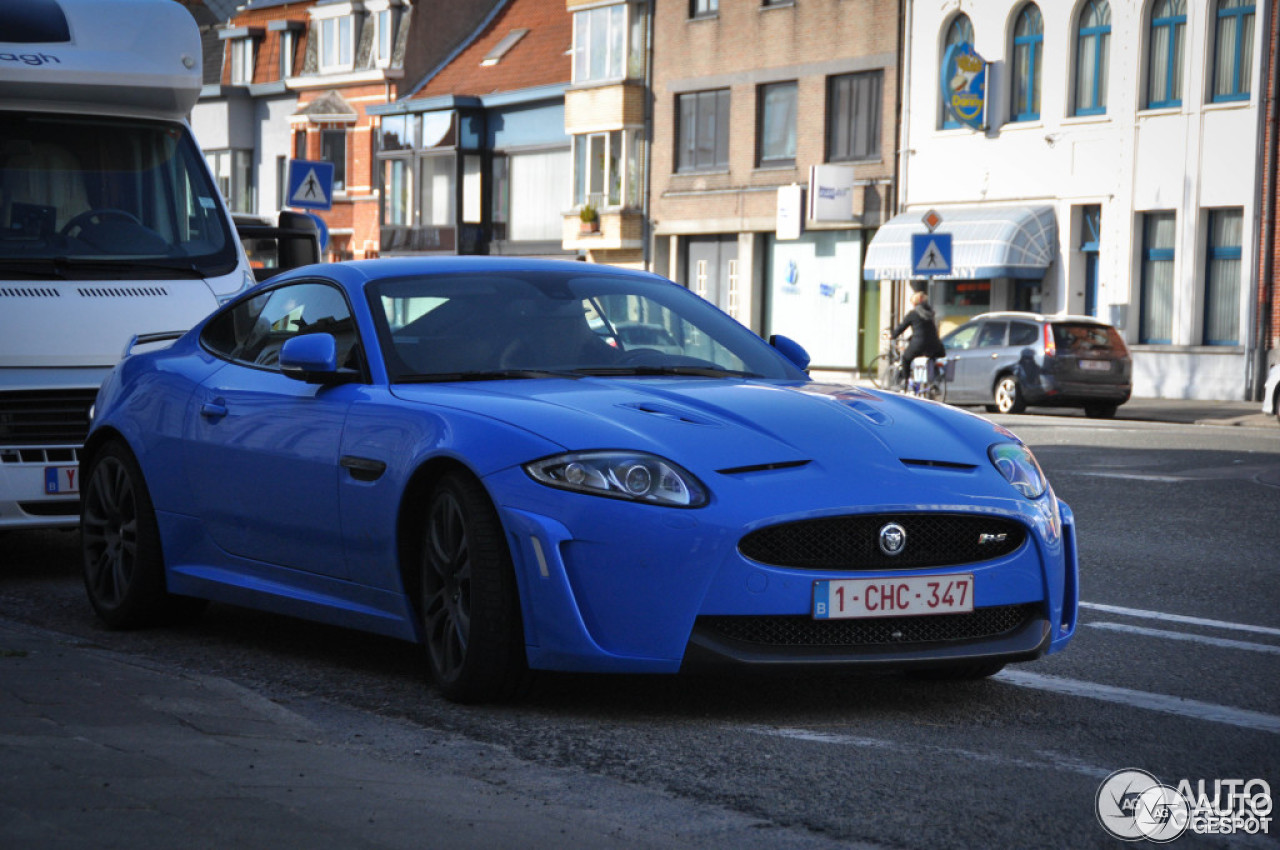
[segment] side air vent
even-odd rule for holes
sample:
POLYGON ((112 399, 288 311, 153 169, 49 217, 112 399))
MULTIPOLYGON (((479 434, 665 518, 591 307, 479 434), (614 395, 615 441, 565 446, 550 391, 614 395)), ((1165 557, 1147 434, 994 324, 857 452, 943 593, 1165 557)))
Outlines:
POLYGON ((947 471, 967 472, 978 468, 975 464, 948 461, 921 459, 916 459, 902 458, 900 462, 910 467, 925 468, 929 468, 947 471))
POLYGON ((48 287, 22 287, 4 286, 0 288, 0 297, 23 298, 41 298, 60 297, 61 293, 57 289, 48 287))
POLYGON ((78 293, 84 298, 105 298, 128 297, 136 298, 157 297, 167 297, 169 293, 166 288, 153 286, 145 287, 114 287, 82 287, 77 289, 78 293))

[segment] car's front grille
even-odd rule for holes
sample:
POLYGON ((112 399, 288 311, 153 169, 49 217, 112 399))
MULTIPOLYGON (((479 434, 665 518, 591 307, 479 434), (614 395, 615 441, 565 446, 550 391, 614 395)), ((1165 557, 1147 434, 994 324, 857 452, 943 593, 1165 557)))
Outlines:
POLYGON ((805 520, 763 528, 746 535, 739 543, 739 551, 747 558, 770 565, 804 569, 845 570, 886 570, 952 566, 985 561, 1004 556, 1018 549, 1025 540, 1026 528, 1017 521, 977 514, 920 513, 898 514, 854 515, 805 520), (882 530, 895 523, 905 532, 905 541, 897 555, 888 555, 881 547, 882 530))
POLYGON ((1032 603, 974 609, 970 613, 858 619, 819 620, 806 616, 705 616, 698 618, 694 629, 723 639, 762 646, 835 648, 947 642, 995 638, 1018 630, 1040 615, 1040 605, 1032 603))
POLYGON ((89 426, 89 410, 96 397, 96 389, 61 389, 57 390, 21 390, 0 392, 0 446, 45 445, 81 445, 87 435, 89 426))

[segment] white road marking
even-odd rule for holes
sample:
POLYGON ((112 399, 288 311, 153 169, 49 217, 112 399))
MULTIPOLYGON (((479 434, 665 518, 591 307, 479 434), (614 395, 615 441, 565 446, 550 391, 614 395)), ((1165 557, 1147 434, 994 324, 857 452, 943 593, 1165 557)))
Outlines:
POLYGON ((916 745, 891 740, 789 727, 747 726, 746 731, 760 735, 831 745, 847 746, 867 749, 911 751, 963 758, 982 763, 1042 770, 1048 766, 1097 778, 1104 778, 1114 770, 1084 763, 1068 755, 1045 750, 1034 751, 1043 761, 1006 756, 992 753, 931 745, 916 745))
POLYGON ((1168 613, 1088 602, 1080 602, 1081 608, 1138 618, 1155 619, 1170 623, 1180 623, 1214 628, 1249 632, 1280 637, 1280 629, 1209 619, 1199 618, 1168 613))
POLYGON ((1090 477, 1168 483, 1179 483, 1194 480, 1188 477, 1151 474, 1125 473, 1067 470, 1066 474, 1090 477))
POLYGON ((1071 679, 1007 669, 993 677, 994 680, 1017 686, 1104 701, 1206 721, 1280 735, 1280 717, 1259 712, 1228 707, 1200 701, 1071 679))
POLYGON ((1264 644, 1178 632, 1107 622, 1092 622, 1084 624, 1090 627, 1153 637, 1201 643, 1221 648, 1236 649, 1274 654, 1280 654, 1280 646, 1264 644))

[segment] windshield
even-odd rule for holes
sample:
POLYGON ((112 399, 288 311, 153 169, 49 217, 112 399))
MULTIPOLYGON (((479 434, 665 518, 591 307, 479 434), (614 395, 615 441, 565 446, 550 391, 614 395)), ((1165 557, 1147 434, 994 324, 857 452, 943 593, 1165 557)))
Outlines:
POLYGON ((585 269, 583 273, 532 271, 437 275, 383 281, 370 286, 369 298, 379 325, 382 349, 392 381, 467 380, 540 377, 547 375, 677 375, 807 380, 806 376, 752 332, 685 289, 657 280, 585 269))
POLYGON ((210 277, 229 273, 238 261, 235 243, 197 148, 185 125, 170 122, 0 112, 0 279, 104 276, 116 269, 121 276, 145 276, 149 266, 162 276, 181 270, 193 276, 210 277))

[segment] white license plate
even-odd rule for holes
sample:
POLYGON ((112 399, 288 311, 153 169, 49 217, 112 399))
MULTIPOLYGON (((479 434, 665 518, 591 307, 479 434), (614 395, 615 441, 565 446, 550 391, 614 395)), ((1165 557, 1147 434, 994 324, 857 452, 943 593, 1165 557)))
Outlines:
POLYGON ((74 466, 53 466, 45 467, 45 495, 79 494, 79 467, 74 466))
POLYGON ((1079 368, 1089 371, 1095 371, 1102 372, 1111 370, 1111 365, 1109 361, 1097 360, 1080 360, 1078 363, 1079 368))
POLYGON ((973 608, 973 574, 815 581, 813 591, 813 615, 815 619, 865 618, 971 612, 973 608))

